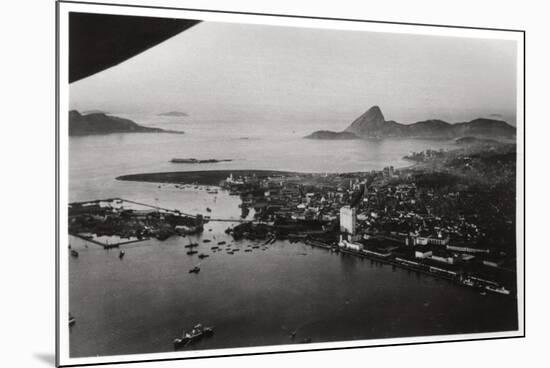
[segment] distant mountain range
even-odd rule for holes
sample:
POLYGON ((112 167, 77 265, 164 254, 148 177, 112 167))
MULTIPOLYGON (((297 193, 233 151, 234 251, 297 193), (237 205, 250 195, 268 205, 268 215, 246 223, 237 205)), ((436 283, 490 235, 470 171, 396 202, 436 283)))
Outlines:
POLYGON ((188 115, 187 113, 178 111, 169 111, 171 112, 166 112, 158 114, 158 116, 179 117, 187 117, 188 115))
POLYGON ((147 127, 139 125, 131 120, 105 114, 101 112, 95 112, 86 114, 82 114, 76 110, 71 110, 69 113, 69 136, 77 136, 103 134, 132 132, 155 133, 184 133, 180 131, 165 130, 160 128, 147 127))
POLYGON ((343 139, 386 138, 394 137, 399 138, 437 138, 448 139, 469 136, 467 137, 490 138, 514 138, 516 134, 516 128, 508 124, 504 121, 482 118, 475 119, 469 122, 464 122, 452 124, 441 120, 428 120, 406 125, 391 120, 387 122, 378 106, 373 106, 362 115, 352 122, 344 131, 338 132, 321 130, 304 137, 308 139, 326 139, 330 140, 343 139))

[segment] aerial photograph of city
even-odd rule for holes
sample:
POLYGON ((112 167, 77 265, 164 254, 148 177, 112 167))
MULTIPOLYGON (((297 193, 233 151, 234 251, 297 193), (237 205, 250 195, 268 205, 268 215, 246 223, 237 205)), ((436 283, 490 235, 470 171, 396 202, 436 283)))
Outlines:
POLYGON ((302 350, 318 344, 340 342, 368 345, 369 340, 444 336, 452 338, 521 331, 521 282, 517 279, 523 235, 518 229, 518 160, 523 158, 518 138, 521 111, 517 107, 519 46, 514 39, 398 32, 347 28, 299 26, 193 17, 175 18, 72 12, 68 16, 69 62, 68 109, 60 112, 66 122, 68 166, 66 220, 60 224, 68 279, 67 313, 59 318, 66 331, 70 359, 138 354, 212 352, 229 349, 282 346, 302 350), (101 60, 104 56, 120 58, 112 62, 101 60))

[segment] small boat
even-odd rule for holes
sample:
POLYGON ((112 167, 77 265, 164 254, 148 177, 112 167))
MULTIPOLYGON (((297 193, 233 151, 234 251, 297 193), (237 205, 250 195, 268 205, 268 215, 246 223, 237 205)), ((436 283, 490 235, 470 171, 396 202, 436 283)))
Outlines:
POLYGON ((214 250, 221 248, 218 246, 212 246, 211 249, 214 250))
POLYGON ((221 241, 217 243, 219 244, 217 245, 223 245, 227 243, 225 241, 221 241))
POLYGON ((252 249, 246 249, 243 251, 248 252, 252 252, 252 249))
POLYGON ((71 326, 75 324, 76 322, 76 320, 74 316, 72 316, 69 312, 69 326, 71 326))
POLYGON ((235 252, 240 251, 240 249, 236 248, 231 251, 235 252))
POLYGON ((199 252, 195 250, 191 250, 187 252, 187 255, 192 255, 197 253, 199 252))
POLYGON ((204 238, 203 243, 208 243, 212 241, 209 239, 205 239, 204 238))
POLYGON ((200 244, 197 243, 190 243, 186 245, 183 247, 190 248, 196 247, 200 244))
POLYGON ((125 253, 122 249, 119 253, 119 259, 122 259, 124 257, 125 253))
POLYGON ((485 288, 486 288, 486 290, 494 292, 501 294, 508 295, 510 294, 510 291, 506 289, 506 288, 502 286, 500 287, 496 287, 487 285, 485 288))
POLYGON ((201 259, 203 259, 208 257, 210 256, 206 254, 202 254, 202 253, 197 256, 201 259))
POLYGON ((207 337, 211 336, 214 332, 213 327, 203 327, 202 324, 197 324, 189 331, 183 331, 181 338, 175 338, 173 342, 175 348, 182 347, 188 344, 203 338, 203 337, 207 337))
POLYGON ((70 253, 72 257, 78 258, 79 254, 76 250, 71 250, 71 252, 70 253))
POLYGON ((309 337, 305 338, 300 342, 303 343, 311 343, 312 341, 313 340, 309 337))
POLYGON ((211 209, 207 207, 206 210, 208 212, 212 212, 212 210, 211 209))
POLYGON ((261 247, 259 245, 255 245, 251 247, 254 249, 257 249, 261 247))
POLYGON ((290 333, 290 338, 293 339, 294 339, 297 333, 297 331, 295 330, 290 333))
POLYGON ((200 271, 200 268, 197 266, 196 266, 190 270, 189 269, 189 273, 197 273, 197 275, 200 271))
POLYGON ((235 254, 231 251, 228 251, 227 254, 231 255, 235 254))

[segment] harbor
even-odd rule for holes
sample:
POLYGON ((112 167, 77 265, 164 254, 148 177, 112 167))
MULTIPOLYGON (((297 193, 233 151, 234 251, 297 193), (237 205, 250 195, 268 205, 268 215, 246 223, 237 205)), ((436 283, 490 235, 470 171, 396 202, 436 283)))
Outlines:
MULTIPOLYGON (((268 191, 253 191, 251 197, 238 188, 241 174, 230 168, 233 162, 203 164, 206 169, 221 168, 205 177, 197 172, 159 182, 157 174, 150 182, 114 179, 125 173, 173 170, 161 161, 141 164, 133 170, 125 169, 135 155, 125 152, 112 158, 116 165, 97 168, 86 177, 75 176, 71 183, 71 203, 102 203, 99 197, 123 202, 123 208, 136 210, 120 223, 121 214, 98 213, 95 220, 78 225, 68 241, 79 256, 69 256, 70 311, 77 320, 70 329, 71 356, 77 357, 175 351, 173 341, 198 323, 215 327, 215 335, 177 349, 194 350, 349 340, 513 330, 517 328, 516 299, 489 289, 480 290, 474 278, 471 285, 463 285, 444 275, 395 258, 418 263, 413 253, 405 257, 392 253, 393 259, 339 247, 339 227, 325 227, 307 218, 324 198, 334 205, 321 220, 338 224, 339 209, 352 198, 345 194, 352 178, 343 176, 339 179, 327 174, 299 176, 306 168, 294 165, 300 161, 289 161, 290 186, 278 184, 269 188, 269 197, 282 203, 270 203, 270 209, 258 195, 268 191), (100 220, 132 225, 119 227, 115 234, 93 233, 100 243, 108 236, 138 236, 124 232, 141 230, 141 240, 120 245, 114 249, 85 240, 100 220), (176 228, 179 220, 195 223, 201 216, 203 230, 195 233, 176 232, 176 228), (295 189, 301 184, 310 185, 321 184, 322 188, 313 195, 295 189), (296 217, 298 226, 287 220, 275 222, 273 216, 296 217), (234 172, 232 184, 224 189, 219 183, 234 172), (302 194, 308 202, 301 206, 296 201, 302 194), (321 235, 328 229, 334 234, 327 239, 321 235), (343 185, 342 190, 331 190, 330 185, 343 185)), ((257 161, 238 161, 243 168, 258 165, 257 161)), ((422 142, 415 141, 412 151, 422 149, 422 142)), ((268 165, 274 168, 284 153, 268 165)), ((363 247, 364 251, 378 252, 375 247, 363 247)), ((364 166, 348 167, 363 173, 364 166)), ((383 162, 399 162, 394 156, 383 162)), ((277 177, 281 172, 270 171, 271 176, 277 177)), ((325 171, 331 167, 325 165, 317 170, 325 171)), ((219 152, 205 157, 220 157, 219 152)), ((456 253, 468 250, 459 246, 456 253)), ((189 154, 177 154, 182 157, 193 157, 189 154)))
MULTIPOLYGON (((502 320, 513 314, 513 300, 494 294, 481 295, 474 289, 462 287, 428 274, 412 272, 384 263, 342 252, 336 253, 326 249, 287 240, 277 240, 266 246, 264 241, 226 240, 236 252, 219 251, 200 261, 197 255, 187 256, 189 238, 173 237, 163 241, 153 239, 123 247, 126 254, 121 262, 117 252, 96 247, 80 248, 77 240, 72 241, 81 256, 70 261, 71 310, 79 320, 70 331, 76 356, 85 356, 94 352, 113 353, 136 352, 142 349, 152 352, 173 351, 172 341, 185 329, 200 323, 216 327, 215 336, 182 348, 188 350, 211 348, 299 343, 308 338, 313 342, 333 341, 351 334, 357 338, 376 338, 398 336, 419 331, 442 334, 457 330, 466 331, 474 326, 490 331, 500 328, 502 320), (406 297, 410 305, 408 313, 417 316, 389 326, 387 321, 399 317, 391 310, 378 310, 377 305, 394 305, 395 294, 384 286, 390 283, 394 288, 407 285, 406 297), (98 300, 112 312, 106 314, 84 300, 98 300), (459 306, 443 316, 437 314, 448 302, 459 306), (245 322, 248 327, 237 336, 233 333, 245 322), (436 316, 447 323, 439 324, 427 323, 436 316), (91 339, 95 332, 103 331, 103 339, 91 339), (472 314, 468 306, 475 305, 477 313, 472 314), (290 333, 298 329, 297 337, 290 339, 290 333), (199 273, 188 273, 195 267, 201 268, 199 273), (324 285, 318 290, 312 287, 318 282, 324 285), (129 328, 135 320, 142 321, 133 328, 129 328), (134 309, 134 303, 147 307, 134 309), (102 285, 101 289, 92 288, 98 283, 102 285), (138 333, 146 328, 150 334, 138 333), (248 282, 253 277, 255 284, 248 282), (78 344, 85 340, 89 344, 78 344)), ((207 253, 210 247, 199 242, 198 251, 207 253)), ((223 232, 216 232, 217 239, 224 236, 223 232)))

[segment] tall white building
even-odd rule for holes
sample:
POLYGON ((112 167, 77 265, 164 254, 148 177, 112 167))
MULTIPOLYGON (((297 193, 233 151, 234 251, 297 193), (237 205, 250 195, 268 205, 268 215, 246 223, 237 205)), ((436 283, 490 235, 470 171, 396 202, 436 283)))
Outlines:
POLYGON ((340 231, 344 233, 348 233, 349 234, 354 235, 356 231, 356 212, 355 208, 351 208, 350 206, 345 206, 340 209, 340 231))

